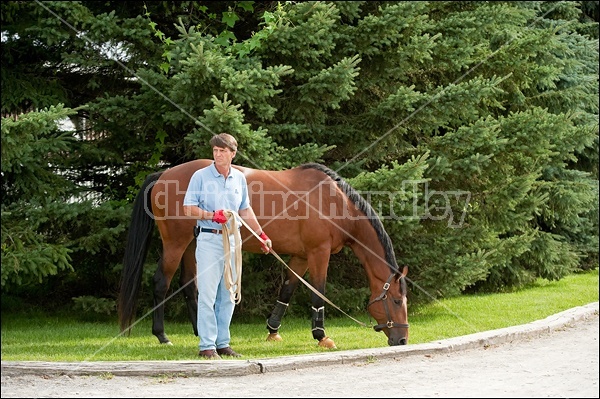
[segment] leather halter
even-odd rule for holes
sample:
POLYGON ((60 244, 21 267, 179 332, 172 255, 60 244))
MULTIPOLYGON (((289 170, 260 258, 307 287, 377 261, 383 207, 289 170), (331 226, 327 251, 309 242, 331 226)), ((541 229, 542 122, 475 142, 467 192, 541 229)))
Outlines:
MULTIPOLYGON (((393 321, 390 315, 388 304, 388 293, 390 286, 392 280, 396 274, 392 273, 384 284, 382 293, 378 297, 374 299, 367 305, 367 309, 374 303, 381 300, 383 304, 388 322, 384 323, 378 324, 373 327, 376 332, 380 332, 385 328, 391 329, 392 328, 409 328, 409 323, 397 323, 393 321)), ((404 277, 402 274, 398 279, 403 279, 404 277)))

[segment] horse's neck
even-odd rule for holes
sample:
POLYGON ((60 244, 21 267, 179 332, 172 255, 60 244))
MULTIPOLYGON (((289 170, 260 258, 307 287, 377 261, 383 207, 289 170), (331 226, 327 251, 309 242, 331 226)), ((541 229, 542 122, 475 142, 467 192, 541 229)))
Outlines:
POLYGON ((390 270, 387 264, 385 247, 380 240, 375 229, 368 219, 364 218, 356 221, 353 231, 354 236, 351 247, 356 256, 359 258, 371 282, 375 278, 379 279, 386 278, 389 274, 390 270))

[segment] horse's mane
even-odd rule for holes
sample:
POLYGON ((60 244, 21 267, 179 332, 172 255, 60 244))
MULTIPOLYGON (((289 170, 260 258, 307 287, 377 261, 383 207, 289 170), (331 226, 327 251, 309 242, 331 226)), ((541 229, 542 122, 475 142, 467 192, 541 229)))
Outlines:
POLYGON ((378 238, 384 249, 386 260, 393 273, 400 273, 395 256, 391 240, 378 216, 372 207, 356 190, 334 171, 324 165, 316 163, 308 163, 298 166, 302 169, 312 169, 320 171, 335 181, 337 185, 353 203, 359 211, 363 212, 367 217, 377 234, 378 238))

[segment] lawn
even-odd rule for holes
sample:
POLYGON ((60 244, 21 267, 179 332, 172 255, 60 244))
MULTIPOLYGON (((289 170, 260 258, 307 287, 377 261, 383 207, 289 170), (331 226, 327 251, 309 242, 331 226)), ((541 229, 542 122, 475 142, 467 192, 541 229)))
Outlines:
MULTIPOLYGON (((123 361, 146 360, 197 360, 198 341, 189 323, 165 321, 166 333, 174 345, 161 345, 151 333, 151 316, 142 319, 127 337, 120 335, 117 319, 100 322, 83 321, 75 315, 62 316, 24 313, 2 313, 2 361, 123 361)), ((409 303, 410 344, 422 343, 528 323, 568 309, 599 301, 598 269, 589 272, 574 274, 558 281, 540 280, 530 287, 516 292, 484 295, 464 295, 413 308, 409 303)), ((280 333, 285 340, 281 342, 266 342, 267 330, 263 319, 240 322, 234 317, 231 327, 232 347, 244 355, 243 360, 314 353, 329 350, 317 346, 317 342, 311 337, 311 319, 284 317, 280 333)), ((352 316, 366 324, 361 325, 330 308, 326 313, 325 327, 327 335, 335 341, 338 350, 385 347, 388 341, 383 332, 376 333, 370 326, 376 323, 365 313, 352 316)))

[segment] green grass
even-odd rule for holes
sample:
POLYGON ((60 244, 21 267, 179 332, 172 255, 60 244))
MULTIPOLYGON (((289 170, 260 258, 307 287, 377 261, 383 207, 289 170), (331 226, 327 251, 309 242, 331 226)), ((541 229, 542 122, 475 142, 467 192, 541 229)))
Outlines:
MULTIPOLYGON (((197 360, 198 338, 193 333, 190 323, 178 323, 166 320, 165 329, 174 346, 160 345, 151 332, 151 321, 149 317, 136 325, 129 337, 120 336, 117 322, 85 322, 74 317, 45 316, 26 314, 2 314, 2 361, 124 361, 147 360, 197 360)), ((541 319, 568 309, 598 301, 598 269, 589 272, 571 275, 559 281, 548 282, 542 279, 529 288, 511 293, 463 296, 444 300, 413 309, 409 304, 410 344, 422 343, 522 324, 541 319)), ((243 360, 315 353, 329 350, 318 347, 310 332, 311 322, 307 319, 284 317, 280 331, 284 340, 280 342, 266 342, 265 320, 259 319, 249 322, 233 321, 231 328, 232 339, 231 346, 244 355, 243 360)), ((369 326, 374 322, 366 313, 353 317, 366 323, 365 327, 329 308, 326 312, 326 333, 336 342, 337 350, 386 347, 387 339, 383 332, 377 333, 369 326)))

